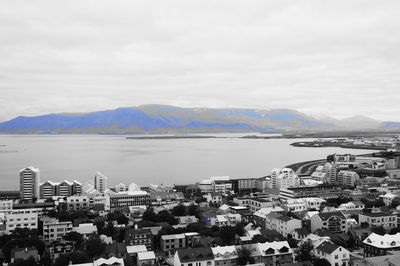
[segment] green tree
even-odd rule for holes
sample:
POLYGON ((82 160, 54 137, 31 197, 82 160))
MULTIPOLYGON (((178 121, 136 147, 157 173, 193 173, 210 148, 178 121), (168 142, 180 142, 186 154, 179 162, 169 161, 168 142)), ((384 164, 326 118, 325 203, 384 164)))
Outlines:
POLYGON ((104 252, 106 248, 106 244, 102 242, 99 236, 94 234, 89 237, 85 244, 85 250, 87 254, 90 258, 93 258, 99 256, 104 252))
POLYGON ((313 261, 313 265, 324 266, 331 266, 330 262, 324 258, 315 258, 313 261))
POLYGON ((241 265, 254 264, 255 262, 254 258, 252 256, 253 252, 251 248, 246 246, 242 246, 237 249, 237 254, 238 256, 237 261, 238 265, 241 265))
POLYGON ((223 226, 220 231, 220 234, 222 242, 225 245, 230 245, 234 243, 235 237, 236 236, 235 232, 235 228, 234 228, 230 226, 223 226))
POLYGON ((83 242, 83 235, 77 232, 73 231, 66 233, 63 237, 63 239, 67 241, 71 241, 75 242, 76 248, 80 248, 83 242))
POLYGON ((143 214, 143 220, 148 221, 157 222, 157 214, 151 209, 147 209, 143 214))
POLYGON ((91 260, 87 254, 83 252, 79 251, 76 251, 74 252, 60 255, 55 261, 53 265, 54 266, 68 266, 70 261, 71 263, 76 264, 87 263, 91 261, 91 260))
POLYGON ((185 216, 186 214, 186 207, 184 205, 180 204, 176 206, 171 210, 172 215, 177 216, 185 216))
POLYGON ((35 259, 32 256, 30 257, 29 258, 25 260, 19 259, 14 262, 15 263, 9 264, 12 266, 33 266, 38 265, 38 264, 35 259))
POLYGON ((296 261, 300 262, 307 261, 313 261, 314 257, 313 252, 313 245, 310 239, 307 241, 303 242, 296 251, 295 253, 295 257, 296 261))
POLYGON ((384 228, 382 224, 381 226, 377 226, 372 228, 371 230, 372 232, 377 234, 380 235, 384 235, 386 234, 386 230, 384 228))

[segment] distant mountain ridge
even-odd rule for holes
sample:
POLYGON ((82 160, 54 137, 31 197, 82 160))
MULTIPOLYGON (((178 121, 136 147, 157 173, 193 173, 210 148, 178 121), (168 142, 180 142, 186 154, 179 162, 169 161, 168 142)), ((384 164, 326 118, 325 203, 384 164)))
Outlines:
POLYGON ((121 108, 87 113, 77 113, 71 114, 65 113, 44 115, 29 117, 22 116, 0 123, 0 132, 59 133, 152 133, 219 132, 243 132, 260 131, 271 132, 294 131, 313 131, 359 129, 400 129, 400 122, 381 122, 365 117, 354 117, 340 120, 328 117, 318 118, 290 109, 272 109, 268 110, 239 108, 185 108, 163 105, 141 105, 143 106, 121 108))

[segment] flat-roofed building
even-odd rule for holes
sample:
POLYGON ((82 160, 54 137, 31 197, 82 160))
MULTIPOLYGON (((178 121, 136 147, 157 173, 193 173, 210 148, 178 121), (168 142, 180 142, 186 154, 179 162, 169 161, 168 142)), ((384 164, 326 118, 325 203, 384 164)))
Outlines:
POLYGON ((72 227, 72 222, 68 221, 60 222, 58 219, 54 218, 47 218, 49 217, 41 219, 43 222, 43 227, 42 231, 43 239, 45 242, 50 243, 54 241, 61 241, 64 235, 72 231, 73 225, 72 227))
POLYGON ((20 175, 20 199, 23 200, 32 200, 39 197, 39 192, 40 174, 39 169, 38 169, 31 166, 20 170, 19 177, 20 175))
POLYGON ((120 192, 109 196, 110 198, 110 206, 111 210, 121 209, 124 208, 134 206, 150 206, 150 200, 151 202, 150 196, 147 192, 140 190, 136 190, 134 191, 120 192))
POLYGON ((390 229, 398 227, 397 226, 397 216, 398 215, 384 212, 376 212, 368 213, 364 212, 366 213, 359 213, 359 223, 368 223, 368 225, 373 227, 378 226, 382 226, 386 229, 390 229))
POLYGON ((10 234, 12 232, 17 228, 19 228, 38 229, 38 215, 37 210, 31 210, 23 210, 13 211, 7 215, 6 220, 6 234, 10 234))
POLYGON ((309 186, 304 186, 292 187, 284 189, 281 189, 280 192, 279 197, 283 199, 309 198, 320 198, 324 199, 331 198, 336 198, 340 196, 341 192, 340 188, 338 186, 334 185, 326 184, 321 184, 323 185, 309 186))

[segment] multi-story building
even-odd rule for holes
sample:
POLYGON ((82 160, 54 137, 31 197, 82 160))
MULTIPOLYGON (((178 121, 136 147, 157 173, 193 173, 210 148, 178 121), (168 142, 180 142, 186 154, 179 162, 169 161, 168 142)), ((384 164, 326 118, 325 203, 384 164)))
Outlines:
POLYGON ((131 246, 138 245, 145 245, 148 251, 152 249, 152 234, 150 229, 131 229, 126 231, 125 236, 125 245, 131 246))
POLYGON ((223 195, 230 193, 232 190, 232 184, 230 180, 229 176, 219 176, 217 177, 211 177, 210 181, 211 180, 213 182, 214 186, 214 191, 221 194, 225 194, 223 195))
POLYGON ((255 258, 255 263, 264 263, 264 265, 283 265, 293 263, 294 254, 287 241, 276 241, 272 242, 259 243, 252 245, 255 252, 251 256, 255 258))
POLYGON ((150 206, 150 195, 146 192, 141 190, 137 190, 135 191, 130 191, 117 193, 109 196, 110 198, 110 209, 113 210, 120 209, 132 206, 150 206))
POLYGON ((0 200, 0 214, 2 214, 6 215, 12 212, 13 208, 13 201, 11 200, 0 200))
POLYGON ((90 210, 92 205, 91 200, 91 198, 87 196, 69 196, 71 197, 67 197, 66 204, 67 202, 67 211, 86 211, 90 210))
POLYGON ((201 193, 207 194, 208 193, 215 192, 214 182, 211 180, 207 180, 207 179, 205 180, 201 180, 199 184, 198 183, 199 190, 200 188, 201 193))
POLYGON ((390 206, 392 203, 394 199, 400 198, 400 196, 395 194, 390 193, 386 193, 386 194, 379 196, 383 201, 386 206, 390 206))
POLYGON ((73 182, 73 195, 80 195, 82 192, 82 184, 79 182, 75 180, 73 182))
POLYGON ((41 184, 39 189, 40 191, 40 198, 47 199, 47 198, 51 198, 54 196, 68 197, 74 195, 80 194, 82 191, 82 185, 78 182, 77 181, 71 182, 65 180, 59 183, 50 181, 46 181, 45 183, 41 184))
POLYGON ((311 219, 311 232, 313 233, 318 229, 327 229, 333 233, 346 233, 348 229, 347 220, 346 216, 341 212, 339 212, 318 213, 312 216, 311 219))
POLYGON ((200 237, 198 233, 194 232, 191 232, 187 233, 180 234, 166 235, 162 235, 160 241, 160 246, 163 252, 167 253, 171 251, 172 252, 176 251, 175 250, 187 247, 191 247, 197 244, 200 237))
POLYGON ((238 179, 238 192, 246 194, 254 192, 257 190, 257 178, 240 178, 242 179, 238 179))
POLYGON ((40 188, 40 198, 44 199, 51 198, 57 195, 57 185, 59 184, 51 181, 46 181, 45 183, 41 184, 39 190, 40 188))
POLYGON ((315 256, 322 259, 326 259, 330 264, 331 265, 348 266, 350 262, 350 252, 346 249, 329 241, 323 241, 323 242, 314 248, 314 252, 313 252, 315 256))
POLYGON ((39 169, 38 169, 31 166, 24 169, 20 170, 20 199, 23 200, 31 200, 39 197, 39 190, 40 174, 39 169))
POLYGON ((6 234, 9 234, 17 228, 19 228, 38 229, 38 214, 35 209, 26 209, 28 210, 23 210, 13 211, 7 215, 6 222, 6 234))
POLYGON ((394 235, 386 234, 382 236, 375 233, 371 233, 363 242, 364 248, 364 255, 367 257, 382 256, 387 255, 389 251, 399 251, 400 249, 400 233, 398 233, 394 235))
POLYGON ((271 174, 272 188, 278 190, 299 186, 300 184, 300 179, 291 168, 284 168, 282 169, 272 169, 271 174))
POLYGON ((264 198, 250 198, 249 207, 248 205, 249 209, 253 212, 256 212, 261 209, 264 208, 272 207, 274 206, 273 202, 264 198))
POLYGON ((302 222, 301 220, 290 217, 276 213, 271 213, 266 216, 266 229, 274 230, 286 237, 290 234, 292 234, 295 229, 299 229, 302 228, 302 222))
POLYGON ((213 252, 210 247, 201 247, 197 248, 186 248, 178 250, 177 251, 174 256, 174 266, 214 266, 214 257, 213 252))
POLYGON ((364 223, 368 223, 368 225, 373 227, 376 226, 382 226, 386 229, 390 229, 398 227, 397 226, 397 216, 398 215, 389 213, 381 212, 374 212, 370 213, 359 213, 359 222, 360 224, 364 223))
POLYGON ((355 187, 355 185, 356 181, 360 179, 358 174, 356 172, 352 171, 344 170, 338 171, 337 178, 334 184, 336 184, 343 187, 355 187))
POLYGON ((340 188, 335 185, 327 184, 321 184, 323 185, 311 186, 304 186, 292 187, 284 189, 281 189, 280 192, 279 197, 282 199, 308 198, 320 198, 324 199, 329 198, 336 198, 340 196, 341 192, 340 188))
POLYGON ((211 247, 214 257, 215 266, 236 266, 238 257, 237 247, 232 245, 233 246, 223 246, 211 247))
POLYGON ((48 217, 43 219, 43 232, 42 230, 43 239, 45 242, 50 243, 54 241, 61 241, 63 236, 69 232, 71 232, 73 228, 72 224, 73 223, 69 221, 61 222, 55 218, 48 218, 48 217))
POLYGON ((226 213, 228 214, 221 215, 217 215, 214 217, 210 218, 210 226, 216 225, 217 226, 234 226, 238 223, 241 222, 241 215, 237 213, 236 214, 230 213, 226 213))
POLYGON ((108 177, 102 174, 101 174, 98 170, 93 178, 93 185, 95 189, 101 193, 105 193, 104 192, 108 187, 108 177))
POLYGON ((275 207, 263 208, 254 213, 253 218, 255 222, 259 225, 264 228, 266 227, 266 223, 267 215, 271 213, 273 213, 284 214, 285 210, 282 208, 278 206, 273 206, 275 207))
POLYGON ((306 197, 308 198, 302 198, 302 199, 305 203, 307 211, 308 210, 316 209, 314 210, 320 210, 321 204, 325 203, 327 201, 323 199, 318 197, 306 197))
POLYGON ((57 195, 60 196, 64 197, 68 197, 73 195, 73 183, 65 180, 65 181, 62 182, 58 184, 58 191, 57 195))
POLYGON ((288 212, 299 212, 306 211, 307 209, 305 201, 302 199, 289 199, 287 200, 280 205, 288 212))

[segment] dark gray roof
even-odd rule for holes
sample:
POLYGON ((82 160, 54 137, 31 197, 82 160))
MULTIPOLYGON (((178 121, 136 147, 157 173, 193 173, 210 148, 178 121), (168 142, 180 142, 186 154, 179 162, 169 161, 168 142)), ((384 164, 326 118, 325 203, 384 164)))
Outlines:
POLYGON ((192 262, 199 261, 214 260, 213 252, 212 251, 210 247, 201 247, 199 248, 186 248, 177 250, 180 261, 182 263, 192 262))
POLYGON ((333 243, 328 241, 324 241, 323 243, 316 247, 316 249, 321 250, 323 252, 330 254, 336 250, 336 249, 340 247, 340 246, 337 245, 333 243))

